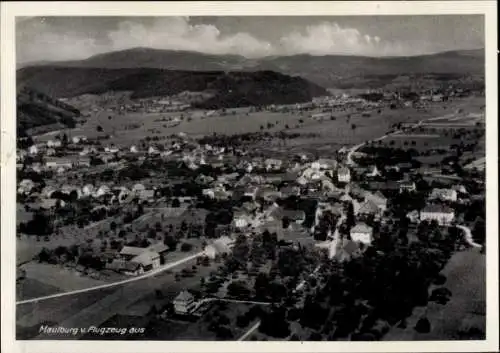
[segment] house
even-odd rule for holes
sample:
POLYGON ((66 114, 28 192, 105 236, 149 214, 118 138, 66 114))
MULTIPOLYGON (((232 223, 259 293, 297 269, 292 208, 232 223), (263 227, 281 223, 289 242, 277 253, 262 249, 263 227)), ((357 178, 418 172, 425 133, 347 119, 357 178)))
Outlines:
POLYGON ((464 194, 468 194, 467 190, 464 185, 453 185, 452 187, 452 191, 453 190, 457 191, 457 193, 464 194))
POLYGON ((430 200, 435 200, 437 199, 443 201, 457 201, 457 191, 452 189, 442 189, 437 188, 433 189, 430 196, 429 197, 430 200))
POLYGON ((63 200, 55 199, 43 199, 40 203, 40 207, 41 209, 50 210, 55 208, 58 206, 63 207, 65 206, 65 202, 63 200))
POLYGON ((245 189, 244 194, 245 197, 249 197, 253 200, 255 200, 256 197, 258 192, 258 188, 255 186, 250 186, 245 189))
POLYGON ((361 205, 357 213, 357 214, 362 215, 377 215, 380 213, 380 209, 379 208, 373 201, 369 200, 368 200, 361 204, 361 205))
POLYGON ((153 155, 158 154, 160 153, 158 149, 156 147, 152 146, 151 145, 148 149, 148 154, 153 155))
POLYGON ((30 193, 33 188, 35 187, 35 183, 30 179, 23 179, 19 184, 18 190, 17 192, 21 194, 28 193, 30 193))
POLYGON ((369 245, 371 244, 373 235, 373 228, 369 226, 362 222, 361 222, 357 224, 350 230, 350 235, 352 240, 356 242, 360 242, 369 245))
POLYGON ((48 148, 53 147, 53 148, 57 148, 62 146, 62 142, 59 140, 51 140, 47 141, 47 144, 46 144, 48 148))
POLYGON ((298 224, 302 224, 305 220, 306 216, 304 211, 300 210, 286 210, 278 206, 272 205, 268 211, 268 219, 272 219, 274 220, 281 221, 285 218, 288 218, 292 222, 294 222, 298 224))
POLYGON ((77 144, 86 140, 86 137, 82 136, 74 136, 73 138, 72 136, 72 140, 71 138, 73 144, 77 144))
POLYGON ((85 184, 87 185, 83 186, 82 191, 83 196, 89 196, 93 194, 95 189, 95 187, 91 184, 85 184))
POLYGON ((132 188, 132 192, 136 193, 137 195, 142 191, 146 190, 145 186, 142 184, 139 183, 135 184, 132 188))
POLYGON ((280 190, 281 193, 284 198, 291 196, 296 196, 300 195, 300 188, 296 186, 285 186, 287 187, 282 187, 280 190))
POLYGON ((374 193, 367 193, 365 196, 365 201, 370 201, 374 203, 378 208, 380 212, 384 212, 387 208, 387 198, 379 191, 378 191, 374 193))
POLYGON ((102 185, 95 191, 94 196, 94 197, 98 198, 104 196, 104 195, 108 195, 111 191, 111 189, 106 185, 102 185))
POLYGON ((318 170, 328 170, 336 168, 337 164, 337 161, 332 159, 327 159, 321 158, 311 163, 311 168, 318 170))
POLYGON ((301 224, 305 221, 306 217, 305 212, 301 210, 284 210, 283 213, 283 218, 287 217, 289 220, 298 224, 301 224))
POLYGON ((217 239, 211 244, 207 245, 204 250, 205 255, 212 259, 213 259, 217 256, 220 256, 224 254, 230 254, 235 241, 231 238, 226 236, 224 236, 217 239))
POLYGON ((208 210, 200 208, 187 208, 179 217, 180 221, 192 226, 199 226, 203 227, 205 224, 206 218, 209 212, 208 210))
POLYGON ((301 176, 302 178, 307 180, 308 181, 317 181, 324 177, 324 172, 317 169, 311 167, 304 170, 301 176))
POLYGON ((117 153, 120 151, 119 148, 113 145, 105 147, 105 152, 108 153, 112 153, 110 154, 117 153))
POLYGON ((80 167, 89 167, 91 166, 90 162, 90 158, 79 158, 76 164, 80 167))
POLYGON ((215 189, 213 188, 208 188, 206 189, 202 189, 202 195, 212 199, 216 198, 215 197, 215 189))
POLYGON ((350 169, 349 171, 349 169, 345 167, 342 167, 338 169, 337 173, 338 181, 344 183, 349 183, 351 179, 350 169))
POLYGON ((441 225, 448 225, 452 223, 455 217, 454 210, 446 206, 433 204, 427 206, 421 210, 420 215, 420 221, 430 221, 435 220, 441 225))
POLYGON ((407 192, 412 192, 416 191, 416 186, 415 182, 409 181, 403 181, 399 183, 399 189, 400 193, 407 192))
POLYGON ((139 264, 144 270, 144 271, 148 271, 159 267, 161 263, 160 258, 160 254, 148 248, 147 249, 143 249, 142 253, 134 257, 130 262, 139 264))
POLYGON ((60 168, 71 169, 73 166, 73 164, 71 160, 67 159, 50 159, 52 160, 47 160, 45 166, 50 169, 56 169, 60 168))
POLYGON ((169 250, 168 246, 166 246, 163 242, 159 242, 154 244, 153 244, 148 247, 149 250, 157 253, 160 255, 160 259, 162 257, 165 257, 169 250))
POLYGON ((33 145, 29 147, 29 154, 34 155, 38 154, 39 150, 37 146, 35 145, 33 145))
POLYGON ((137 196, 138 196, 140 200, 150 202, 154 200, 155 198, 155 196, 156 190, 152 189, 144 189, 146 190, 141 190, 137 192, 137 196))
POLYGON ((382 174, 380 170, 378 169, 376 165, 371 169, 371 171, 367 173, 367 176, 370 177, 374 177, 381 176, 382 174))
POLYGON ((361 250, 358 243, 354 241, 350 240, 343 238, 345 239, 339 239, 338 242, 334 243, 335 248, 334 251, 330 251, 330 257, 335 259, 340 262, 344 262, 349 261, 353 258, 361 254, 361 250))
POLYGON ((252 219, 250 215, 247 212, 243 211, 235 211, 233 215, 233 225, 237 228, 243 228, 247 226, 251 223, 252 219))
POLYGON ((56 152, 54 148, 48 148, 45 153, 47 157, 48 156, 53 156, 57 153, 56 152))
POLYGON ((129 261, 136 257, 140 255, 147 249, 143 248, 130 246, 125 246, 121 249, 120 253, 120 257, 125 260, 129 261))
POLYGON ((406 216, 410 221, 412 223, 418 223, 419 219, 419 212, 417 210, 413 210, 413 211, 408 212, 406 216))
POLYGON ((139 152, 138 148, 134 145, 130 147, 130 152, 133 153, 137 153, 139 152))
POLYGON ((175 312, 180 315, 184 315, 191 314, 196 308, 197 304, 192 294, 186 290, 182 290, 184 291, 180 292, 173 302, 175 312))
POLYGON ((264 161, 264 163, 266 170, 279 170, 282 166, 282 161, 278 159, 274 159, 270 158, 264 161))
POLYGON ((271 187, 263 187, 265 188, 261 188, 258 192, 258 197, 263 199, 266 201, 270 201, 274 202, 275 201, 279 198, 281 197, 281 192, 277 191, 275 188, 271 187))
POLYGON ((135 276, 140 275, 144 273, 144 269, 141 264, 133 262, 125 262, 124 267, 125 268, 121 271, 125 274, 131 276, 135 276))

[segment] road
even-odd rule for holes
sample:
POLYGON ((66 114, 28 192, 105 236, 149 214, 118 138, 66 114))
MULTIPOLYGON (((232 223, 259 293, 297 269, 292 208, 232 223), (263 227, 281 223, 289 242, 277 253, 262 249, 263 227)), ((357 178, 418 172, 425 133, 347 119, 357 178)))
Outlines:
MULTIPOLYGON (((346 164, 350 166, 356 166, 357 164, 352 158, 352 156, 356 151, 367 143, 367 141, 366 141, 362 143, 354 146, 350 148, 348 153, 347 155, 347 159, 346 164)), ((430 118, 422 120, 421 120, 412 127, 411 129, 415 129, 415 128, 420 126, 426 122, 445 118, 447 116, 442 116, 438 117, 430 118)), ((387 134, 386 134, 376 139, 372 140, 373 141, 377 141, 382 140, 388 137, 389 136, 399 134, 403 132, 402 130, 397 130, 391 133, 387 134)))
POLYGON ((102 285, 66 292, 58 293, 51 295, 41 297, 33 298, 16 302, 16 305, 38 302, 54 298, 72 295, 86 292, 109 288, 126 284, 142 280, 151 277, 185 263, 202 256, 205 252, 200 252, 177 261, 166 264, 157 269, 153 270, 142 275, 133 277, 125 280, 109 283, 102 285))
POLYGON ((482 245, 474 242, 470 228, 466 226, 462 225, 457 225, 455 226, 465 232, 465 239, 468 244, 473 247, 480 248, 482 247, 482 245))
MULTIPOLYGON (((39 306, 38 310, 29 311, 23 319, 21 316, 19 326, 28 327, 34 325, 39 326, 41 322, 57 322, 57 326, 66 327, 86 328, 90 326, 99 326, 104 325, 111 318, 116 315, 143 316, 155 300, 156 296, 155 291, 160 290, 162 294, 161 303, 173 300, 179 292, 187 288, 193 288, 200 284, 200 278, 208 276, 218 264, 214 262, 209 266, 199 266, 194 277, 184 277, 179 281, 174 280, 174 274, 164 272, 142 280, 133 282, 123 286, 115 287, 105 293, 99 292, 95 295, 95 300, 82 305, 76 302, 76 309, 72 307, 73 302, 81 296, 94 294, 94 292, 83 294, 37 303, 31 305, 39 306), (61 310, 57 309, 58 313, 54 316, 54 301, 60 301, 61 310)), ((84 338, 80 331, 77 335, 53 334, 40 334, 35 339, 51 339, 76 340, 84 338)), ((196 263, 194 258, 190 263, 185 263, 186 267, 196 263)), ((31 339, 31 336, 23 339, 31 339)))

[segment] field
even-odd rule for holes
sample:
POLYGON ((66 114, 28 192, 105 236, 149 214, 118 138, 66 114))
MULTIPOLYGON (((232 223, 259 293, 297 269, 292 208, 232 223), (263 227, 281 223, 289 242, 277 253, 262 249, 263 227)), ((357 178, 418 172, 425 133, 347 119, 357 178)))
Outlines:
MULTIPOLYGON (((104 323, 118 313, 134 316, 140 311, 141 315, 145 309, 150 309, 153 304, 158 304, 158 309, 163 304, 172 299, 182 290, 186 288, 196 288, 200 283, 200 278, 207 276, 209 272, 213 270, 216 265, 214 263, 207 267, 201 266, 193 277, 181 277, 179 281, 175 280, 173 271, 167 271, 151 277, 117 287, 81 293, 47 300, 36 303, 17 305, 17 316, 18 338, 23 339, 34 338, 39 333, 32 328, 45 322, 54 322, 61 326, 68 327, 87 327, 91 325, 99 326, 104 323), (160 290, 162 294, 162 300, 156 300, 155 290, 160 290)), ((196 264, 194 260, 185 264, 182 268, 188 268, 196 264)), ((54 339, 54 336, 39 336, 40 339, 54 339)))
MULTIPOLYGON (((396 122, 416 122, 423 119, 454 114, 461 109, 464 114, 480 112, 484 102, 483 97, 472 97, 443 103, 431 103, 427 109, 420 109, 409 107, 394 109, 385 108, 368 111, 359 112, 352 109, 331 112, 336 120, 326 119, 322 121, 315 120, 309 117, 319 111, 296 113, 262 112, 250 112, 249 108, 228 109, 225 116, 217 115, 206 117, 203 111, 196 111, 180 113, 125 113, 121 115, 103 110, 88 118, 86 123, 74 129, 66 131, 73 136, 83 134, 90 138, 99 136, 112 135, 107 143, 128 147, 146 136, 155 137, 164 137, 182 132, 194 137, 214 134, 237 134, 262 131, 273 132, 284 131, 305 134, 309 133, 319 135, 314 137, 303 137, 287 141, 286 149, 319 149, 324 148, 328 151, 336 150, 342 146, 355 144, 381 136, 396 122), (178 126, 169 126, 167 122, 161 119, 179 118, 184 115, 178 126), (98 125, 103 128, 103 132, 97 132, 98 125), (362 113, 369 113, 370 117, 363 117, 362 113), (267 123, 275 125, 268 129, 267 123), (353 123, 357 128, 352 129, 353 123)), ((40 141, 46 141, 54 137, 54 133, 36 137, 40 141)))
MULTIPOLYGON (((58 288, 58 291, 64 292, 102 285, 106 283, 106 282, 86 277, 79 276, 75 271, 68 270, 60 266, 34 262, 30 262, 22 266, 26 271, 26 275, 27 279, 36 279, 37 282, 54 288, 58 288)), ((40 296, 37 290, 32 290, 32 285, 26 288, 23 293, 18 293, 20 299, 27 299, 40 296)))
POLYGON ((485 256, 479 253, 478 249, 471 249, 454 254, 442 272, 448 278, 443 286, 449 289, 452 294, 451 299, 447 304, 443 305, 432 302, 428 304, 427 308, 415 308, 413 315, 409 318, 406 329, 394 327, 383 339, 387 341, 426 340, 452 340, 485 339, 486 325, 486 299, 485 256), (415 332, 414 327, 420 316, 425 314, 431 323, 431 330, 428 334, 415 332))

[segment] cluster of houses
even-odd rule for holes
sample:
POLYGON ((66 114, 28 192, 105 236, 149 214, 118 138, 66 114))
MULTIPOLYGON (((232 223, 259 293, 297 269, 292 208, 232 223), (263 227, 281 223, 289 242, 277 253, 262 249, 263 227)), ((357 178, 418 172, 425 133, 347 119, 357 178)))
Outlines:
MULTIPOLYGON (((346 148, 342 149, 334 158, 319 158, 307 154, 293 155, 256 156, 240 147, 218 147, 206 144, 198 144, 182 136, 170 146, 160 149, 153 145, 147 147, 134 145, 126 147, 110 145, 104 148, 96 148, 83 136, 71 138, 72 147, 80 146, 75 155, 65 156, 66 150, 60 140, 52 140, 42 145, 34 145, 18 154, 18 159, 22 162, 24 156, 35 156, 44 155, 46 169, 60 169, 64 172, 83 167, 87 170, 93 166, 80 162, 89 156, 110 157, 125 165, 129 162, 119 156, 136 155, 140 161, 149 158, 164 158, 181 162, 190 170, 197 170, 207 165, 220 170, 218 175, 199 173, 195 179, 202 192, 194 197, 216 200, 240 200, 239 207, 233 209, 229 235, 235 232, 246 234, 267 230, 278 235, 279 239, 286 239, 294 234, 310 235, 315 232, 325 214, 329 211, 341 218, 338 224, 328 231, 328 238, 333 241, 335 249, 331 255, 345 259, 360 251, 360 247, 368 246, 373 242, 374 230, 369 224, 373 221, 382 221, 388 217, 390 201, 385 193, 386 190, 414 193, 418 192, 415 182, 407 178, 398 182, 384 181, 384 171, 374 166, 367 168, 349 166, 344 163, 346 148), (293 198, 317 201, 312 223, 306 221, 308 214, 298 207, 283 206, 282 200, 293 198), (349 231, 350 239, 340 238, 338 228, 346 215, 345 204, 351 204, 357 221, 349 231), (358 186, 355 178, 360 176, 367 182, 364 188, 358 186), (63 157, 53 157, 51 149, 63 157), (232 171, 224 171, 229 165, 232 171)), ((65 205, 63 200, 53 197, 56 192, 64 194, 70 198, 91 198, 97 201, 97 207, 112 205, 124 205, 138 199, 153 204, 159 201, 158 193, 160 185, 122 182, 97 182, 78 185, 66 181, 57 185, 58 179, 47 183, 41 188, 32 179, 21 179, 18 184, 18 194, 37 198, 43 210, 65 205)), ((154 244, 147 248, 125 246, 120 252, 120 256, 108 264, 109 268, 127 275, 136 275, 158 268, 163 263, 167 248, 162 244, 154 244)), ((451 206, 467 193, 464 187, 459 185, 446 189, 435 189, 429 194, 426 208, 410 212, 407 216, 413 222, 436 220, 440 225, 449 225, 455 221, 455 213, 451 206)), ((206 245, 205 255, 212 258, 230 253, 235 241, 232 236, 222 236, 206 245)), ((186 304, 179 305, 188 308, 190 304, 188 299, 186 304)), ((409 166, 400 166, 408 171, 409 166)), ((191 209, 196 213, 200 209, 191 209)), ((202 216, 201 225, 205 222, 202 216)), ((31 169, 37 171, 32 164, 31 169)))

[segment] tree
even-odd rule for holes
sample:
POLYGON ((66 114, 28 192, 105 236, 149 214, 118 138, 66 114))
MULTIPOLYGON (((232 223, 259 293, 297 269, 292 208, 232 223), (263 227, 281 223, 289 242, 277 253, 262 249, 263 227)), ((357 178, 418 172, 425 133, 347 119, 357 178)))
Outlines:
POLYGON ((281 338, 287 337, 290 333, 289 323, 286 320, 285 316, 286 312, 284 308, 272 308, 271 311, 262 315, 261 324, 259 327, 259 331, 272 337, 281 338))
POLYGON ((429 320, 425 317, 419 319, 414 328, 417 332, 422 333, 429 333, 431 329, 431 325, 429 320))
POLYGON ((239 315, 236 320, 236 324, 239 328, 243 328, 249 325, 250 321, 247 315, 243 314, 244 315, 239 315))
POLYGON ((240 298, 248 298, 250 294, 250 290, 247 286, 245 282, 241 281, 234 281, 227 287, 228 293, 229 296, 240 298))
POLYGON ((103 132, 103 130, 102 126, 98 125, 96 128, 96 131, 99 132, 103 132))
POLYGON ((290 224, 290 220, 289 217, 285 216, 286 217, 283 217, 282 222, 282 226, 285 230, 286 229, 288 228, 290 224))
POLYGON ((192 250, 193 246, 192 244, 188 243, 182 243, 180 250, 184 252, 188 252, 188 251, 192 250))
POLYGON ((351 128, 353 131, 357 128, 356 124, 351 124, 351 128))
POLYGON ((175 251, 178 243, 174 236, 169 235, 165 235, 164 240, 164 244, 168 247, 170 251, 175 251))
POLYGON ((178 208, 180 207, 180 203, 179 199, 175 198, 172 201, 172 207, 174 208, 178 208))

